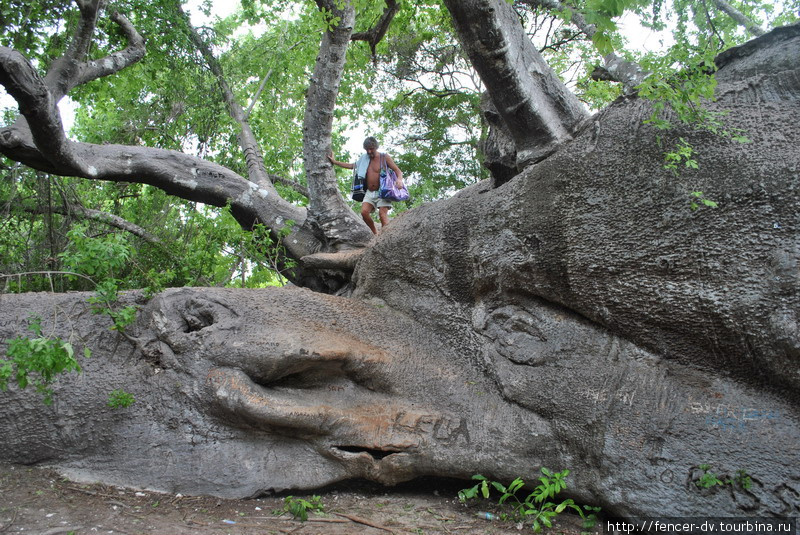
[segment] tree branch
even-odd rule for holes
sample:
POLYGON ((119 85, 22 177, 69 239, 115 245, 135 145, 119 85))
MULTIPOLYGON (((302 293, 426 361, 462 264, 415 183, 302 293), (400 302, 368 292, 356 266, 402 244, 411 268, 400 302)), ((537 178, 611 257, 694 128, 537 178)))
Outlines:
POLYGON ((277 193, 267 174, 259 144, 247 120, 245 112, 237 100, 224 75, 222 67, 218 60, 208 45, 192 25, 187 14, 183 10, 179 3, 177 8, 180 15, 183 19, 188 33, 188 37, 203 57, 208 67, 214 75, 221 90, 230 115, 240 127, 239 142, 245 157, 249 179, 260 187, 277 196, 277 193))
MULTIPOLYGON (((636 63, 624 60, 612 52, 603 57, 604 61, 604 67, 597 67, 592 74, 593 79, 615 81, 622 84, 625 93, 631 93, 649 74, 636 63)), ((571 22, 590 39, 596 34, 596 27, 586 21, 583 14, 557 0, 516 0, 519 3, 551 10, 562 11, 569 10, 571 17, 571 22)))
POLYGON ((445 5, 451 14, 460 42, 480 76, 504 123, 508 128, 516 147, 518 169, 522 169, 545 158, 557 149, 560 144, 572 138, 572 134, 588 114, 574 94, 566 88, 532 44, 512 7, 504 0, 444 0, 445 5))
POLYGON ((128 42, 126 48, 99 60, 85 62, 102 2, 98 0, 76 0, 81 16, 72 40, 65 55, 52 63, 45 78, 45 83, 52 95, 55 102, 59 101, 73 88, 93 80, 116 73, 143 59, 146 51, 144 40, 127 18, 116 12, 109 17, 120 27, 128 42))
POLYGON ((765 31, 762 28, 735 8, 728 2, 725 0, 713 0, 714 5, 732 18, 740 25, 744 27, 747 31, 756 36, 764 35, 765 31))
MULTIPOLYGON (((146 147, 89 144, 69 141, 65 137, 58 112, 44 83, 27 60, 20 53, 0 46, 0 81, 17 101, 29 128, 22 129, 18 123, 0 131, 0 151, 11 159, 52 174, 115 181, 134 181, 152 185, 179 197, 218 206, 230 204, 234 215, 245 229, 260 221, 270 228, 283 228, 289 220, 300 222, 305 221, 305 210, 294 206, 281 199, 274 190, 267 190, 243 179, 231 170, 216 164, 178 152, 146 147)), ((287 249, 297 258, 316 251, 319 245, 312 232, 295 229, 287 249)))
POLYGON ((288 179, 278 175, 272 174, 267 175, 273 183, 279 183, 290 188, 304 197, 309 198, 309 191, 307 187, 300 183, 293 180, 288 179))
POLYGON ((369 30, 365 32, 352 33, 350 40, 355 41, 366 41, 369 45, 373 56, 375 56, 377 44, 382 40, 389 28, 393 19, 400 7, 396 0, 386 0, 386 6, 379 21, 369 30))
MULTIPOLYGON (((255 105, 263 91, 267 83, 273 72, 271 67, 262 80, 257 90, 253 96, 250 104, 248 108, 244 114, 244 120, 247 121, 255 105)), ((287 48, 285 52, 289 52, 304 42, 303 40, 296 42, 287 48)))
POLYGON ((0 47, 0 83, 17 102, 20 112, 27 121, 28 132, 18 130, 16 138, 11 132, 19 123, 0 131, 0 147, 11 144, 24 145, 26 132, 31 135, 36 145, 36 151, 54 167, 62 169, 68 174, 88 174, 88 167, 74 152, 64 133, 63 126, 56 102, 47 85, 27 59, 21 53, 6 47, 0 47))
POLYGON ((129 20, 118 12, 114 12, 110 17, 122 30, 128 41, 128 46, 121 51, 109 55, 102 59, 93 61, 82 65, 78 77, 75 81, 75 86, 116 73, 138 62, 145 56, 146 50, 144 40, 129 20))
POLYGON ((303 136, 304 164, 309 192, 309 216, 327 240, 325 245, 328 250, 365 246, 372 240, 372 235, 363 220, 356 215, 340 194, 336 176, 327 157, 331 149, 334 110, 346 59, 346 54, 355 21, 355 13, 352 4, 347 0, 342 7, 337 7, 337 2, 329 0, 316 0, 317 6, 339 20, 337 25, 324 32, 307 93, 303 125, 303 136))
MULTIPOLYGON (((145 229, 125 219, 113 214, 76 205, 58 206, 46 206, 34 205, 30 203, 22 202, 21 209, 26 212, 32 214, 41 214, 52 213, 97 221, 131 234, 140 238, 144 241, 167 251, 167 247, 162 240, 145 229)), ((0 204, 5 204, 13 202, 17 203, 20 201, 4 200, 0 200, 0 204)))

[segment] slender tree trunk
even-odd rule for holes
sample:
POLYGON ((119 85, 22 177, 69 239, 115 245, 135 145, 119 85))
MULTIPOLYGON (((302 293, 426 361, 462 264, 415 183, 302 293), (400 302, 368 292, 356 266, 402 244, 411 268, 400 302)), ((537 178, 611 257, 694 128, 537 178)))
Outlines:
POLYGON ((345 64, 347 48, 351 39, 355 18, 354 8, 348 0, 340 10, 333 1, 318 0, 317 5, 339 19, 339 24, 323 34, 317 59, 307 94, 303 131, 305 169, 309 188, 309 215, 325 236, 328 251, 367 245, 373 236, 360 218, 343 199, 338 187, 336 175, 327 157, 331 149, 331 137, 334 109, 345 64))

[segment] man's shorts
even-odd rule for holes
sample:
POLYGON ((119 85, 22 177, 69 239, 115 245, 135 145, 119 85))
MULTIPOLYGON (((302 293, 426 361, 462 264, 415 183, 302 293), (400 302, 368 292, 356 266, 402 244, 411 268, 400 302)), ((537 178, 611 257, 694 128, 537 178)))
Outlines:
POLYGON ((385 207, 391 207, 392 205, 391 201, 381 198, 378 190, 374 191, 367 190, 364 197, 362 202, 371 204, 373 207, 377 206, 378 208, 385 207))

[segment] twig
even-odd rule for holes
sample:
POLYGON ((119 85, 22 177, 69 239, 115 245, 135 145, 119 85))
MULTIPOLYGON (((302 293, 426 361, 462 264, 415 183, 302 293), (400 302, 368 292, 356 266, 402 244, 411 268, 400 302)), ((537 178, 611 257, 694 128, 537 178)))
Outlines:
POLYGON ((354 522, 378 529, 386 531, 390 533, 394 534, 394 531, 386 527, 372 522, 366 519, 351 515, 340 513, 332 513, 340 517, 346 518, 354 522))
POLYGON ((12 526, 15 521, 17 514, 17 510, 18 509, 14 508, 12 517, 9 523, 1 528, 0 527, 0 532, 4 532, 5 531, 10 527, 12 526))
POLYGON ((72 272, 64 271, 31 271, 27 272, 18 273, 10 274, 0 274, 0 278, 5 278, 18 277, 21 281, 21 276, 26 275, 47 275, 48 277, 54 274, 63 275, 67 275, 79 277, 83 278, 91 282, 96 285, 96 282, 91 278, 81 274, 72 272))
POLYGON ((82 489, 77 487, 70 486, 66 486, 67 489, 83 493, 94 496, 101 496, 107 498, 113 499, 117 499, 117 497, 112 495, 86 489, 82 489))

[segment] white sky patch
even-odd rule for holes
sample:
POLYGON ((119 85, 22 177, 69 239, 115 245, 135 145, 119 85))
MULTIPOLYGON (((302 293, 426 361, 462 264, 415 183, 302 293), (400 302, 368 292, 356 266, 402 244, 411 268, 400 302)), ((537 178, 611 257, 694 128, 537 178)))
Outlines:
POLYGON ((616 21, 621 33, 625 36, 628 41, 628 48, 645 52, 649 52, 662 51, 673 45, 675 41, 669 31, 662 31, 658 32, 650 28, 647 28, 641 25, 637 16, 631 12, 626 12, 620 19, 616 21))
POLYGON ((213 22, 215 18, 224 18, 235 12, 240 6, 240 2, 236 0, 213 1, 211 9, 212 14, 209 18, 202 12, 201 8, 202 0, 190 0, 184 3, 184 9, 189 15, 193 25, 196 27, 198 26, 209 25, 213 22))

